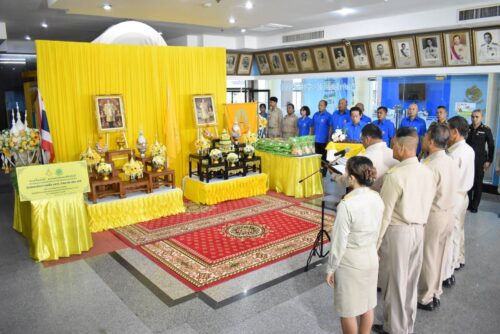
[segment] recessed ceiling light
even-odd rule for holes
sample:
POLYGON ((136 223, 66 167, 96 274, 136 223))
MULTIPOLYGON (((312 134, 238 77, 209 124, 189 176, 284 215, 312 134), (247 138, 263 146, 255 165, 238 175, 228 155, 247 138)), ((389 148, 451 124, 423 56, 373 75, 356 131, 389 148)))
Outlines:
POLYGON ((243 27, 241 30, 241 33, 245 33, 246 31, 245 27, 244 29, 243 27))
POLYGON ((339 14, 343 16, 349 15, 355 13, 356 11, 356 10, 349 8, 343 8, 341 9, 333 12, 339 14))
POLYGON ((207 8, 208 8, 212 7, 212 3, 210 2, 207 2, 203 3, 203 6, 207 8))
POLYGON ((103 9, 107 11, 111 10, 112 9, 112 5, 107 3, 103 4, 103 9))
POLYGON ((31 40, 31 37, 28 35, 26 35, 25 38, 27 40, 31 40))
POLYGON ((245 4, 245 8, 249 10, 252 9, 253 9, 253 3, 251 1, 247 1, 245 4))
POLYGON ((48 29, 48 24, 46 22, 42 22, 41 25, 42 27, 46 29, 47 27, 48 29))
POLYGON ((232 24, 234 24, 236 21, 234 17, 232 15, 229 19, 229 23, 232 24))

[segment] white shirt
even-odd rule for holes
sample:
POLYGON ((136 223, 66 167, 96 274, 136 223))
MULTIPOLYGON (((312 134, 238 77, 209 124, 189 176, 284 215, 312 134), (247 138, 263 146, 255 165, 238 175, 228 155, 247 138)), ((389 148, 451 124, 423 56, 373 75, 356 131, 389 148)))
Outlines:
MULTIPOLYGON (((364 156, 370 159, 376 169, 377 173, 377 177, 374 183, 371 187, 372 190, 379 192, 382 186, 383 182, 383 178, 387 171, 394 166, 400 162, 393 158, 393 154, 392 149, 388 148, 385 142, 381 140, 381 142, 368 146, 365 151, 359 154, 360 156, 364 156)), ((336 182, 345 186, 348 187, 350 186, 350 182, 346 175, 333 174, 332 179, 336 182)))
POLYGON ((474 180, 474 168, 475 154, 473 150, 465 141, 465 138, 449 147, 448 151, 448 155, 454 159, 458 163, 459 169, 457 174, 458 190, 459 193, 466 193, 472 188, 474 180))
POLYGON ((375 248, 384 209, 384 204, 379 194, 366 187, 360 187, 347 194, 337 207, 337 214, 331 235, 331 250, 328 265, 327 272, 335 272, 341 262, 347 248, 358 248, 371 247, 375 248))

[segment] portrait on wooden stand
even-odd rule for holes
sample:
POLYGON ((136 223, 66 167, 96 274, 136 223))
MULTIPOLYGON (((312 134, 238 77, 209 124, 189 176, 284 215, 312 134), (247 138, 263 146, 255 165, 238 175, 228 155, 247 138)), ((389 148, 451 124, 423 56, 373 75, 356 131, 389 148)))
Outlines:
POLYGON ((198 127, 203 126, 216 125, 217 123, 216 118, 216 114, 213 96, 211 95, 194 95, 193 98, 193 103, 194 111, 196 126, 198 127))
POLYGON ((97 124, 99 132, 114 132, 127 130, 126 129, 124 108, 123 105, 123 100, 121 95, 105 95, 101 96, 95 96, 97 124))

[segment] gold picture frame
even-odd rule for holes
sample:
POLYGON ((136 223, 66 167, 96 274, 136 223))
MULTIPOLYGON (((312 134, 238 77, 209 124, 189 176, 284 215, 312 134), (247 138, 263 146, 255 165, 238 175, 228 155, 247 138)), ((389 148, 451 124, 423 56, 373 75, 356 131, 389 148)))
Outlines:
POLYGON ((391 38, 391 41, 394 59, 396 69, 397 68, 414 68, 418 67, 417 58, 417 53, 416 49, 414 36, 408 35, 410 36, 403 36, 391 38))
POLYGON ((255 55, 256 59, 260 74, 263 75, 267 74, 271 74, 271 71, 269 62, 266 54, 264 53, 260 53, 255 55))
POLYGON ((329 55, 328 48, 325 46, 321 47, 316 47, 312 49, 317 70, 320 72, 328 72, 332 71, 332 66, 331 61, 329 55))
POLYGON ((285 73, 285 70, 282 59, 279 52, 275 51, 277 52, 269 52, 268 55, 269 60, 270 64, 270 68, 273 74, 281 74, 285 73))
POLYGON ((373 69, 389 69, 394 68, 394 62, 393 55, 391 47, 390 39, 382 39, 380 40, 374 40, 369 41, 370 53, 373 66, 373 69))
POLYGON ((122 95, 99 95, 95 96, 96 114, 98 132, 116 132, 125 131, 126 129, 125 115, 122 95))
POLYGON ((253 61, 253 54, 240 54, 239 57, 238 67, 237 74, 240 75, 250 75, 253 61))
POLYGON ((368 47, 367 42, 352 42, 351 45, 350 52, 352 60, 354 70, 367 70, 371 69, 371 64, 369 55, 369 51, 368 47))
POLYGON ((420 67, 439 67, 444 66, 442 40, 440 33, 429 33, 431 34, 416 35, 416 41, 418 53, 418 56, 420 67))
POLYGON ((337 71, 347 71, 351 70, 351 61, 346 46, 342 44, 337 44, 329 47, 333 62, 334 70, 337 71))
POLYGON ((313 59, 312 54, 310 49, 300 49, 298 50, 297 51, 297 59, 300 66, 301 73, 302 72, 314 72, 315 68, 313 59))
POLYGON ((463 66, 472 65, 472 42, 471 35, 469 30, 463 30, 459 31, 449 31, 443 33, 443 46, 445 53, 445 60, 447 66, 463 66))
POLYGON ((236 69, 238 62, 238 54, 236 53, 227 53, 226 56, 226 73, 229 75, 233 75, 236 73, 236 69))
POLYGON ((216 112, 213 95, 193 95, 193 108, 196 126, 199 127, 217 125, 217 121, 216 112))
POLYGON ((493 27, 491 28, 482 28, 473 30, 474 51, 475 61, 477 65, 491 65, 500 64, 500 27, 493 27))
POLYGON ((297 59, 294 50, 286 50, 288 51, 283 51, 281 54, 284 61, 284 65, 287 73, 298 73, 299 69, 297 59))

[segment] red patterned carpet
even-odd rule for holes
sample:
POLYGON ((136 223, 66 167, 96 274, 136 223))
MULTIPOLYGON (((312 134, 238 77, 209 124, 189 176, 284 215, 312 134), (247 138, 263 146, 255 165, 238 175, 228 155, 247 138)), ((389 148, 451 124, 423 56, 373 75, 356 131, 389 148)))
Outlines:
MULTIPOLYGON (((227 202, 212 206, 205 206, 187 202, 187 213, 163 218, 117 229, 112 231, 121 239, 147 256, 160 266, 171 273, 193 289, 198 291, 301 252, 311 249, 321 222, 321 212, 296 200, 291 200, 274 192, 267 195, 227 202)), ((326 229, 331 229, 333 217, 326 215, 326 229)))

